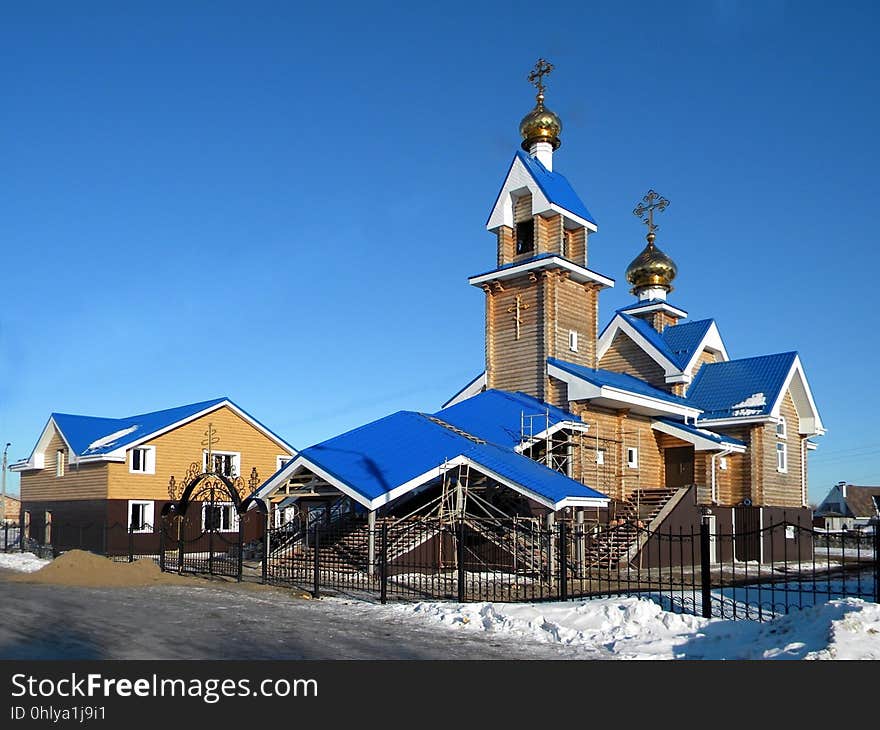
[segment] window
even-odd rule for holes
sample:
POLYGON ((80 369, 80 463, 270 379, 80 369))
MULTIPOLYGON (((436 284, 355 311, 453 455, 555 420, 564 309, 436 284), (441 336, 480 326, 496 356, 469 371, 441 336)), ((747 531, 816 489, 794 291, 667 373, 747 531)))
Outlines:
POLYGON ((228 477, 233 477, 240 474, 240 453, 236 452, 212 452, 213 461, 213 465, 207 465, 207 451, 203 452, 203 463, 206 471, 210 471, 228 477))
POLYGON ((778 443, 776 448, 777 454, 777 471, 783 473, 787 473, 787 448, 786 444, 778 443))
POLYGON ((212 531, 229 532, 238 530, 238 519, 232 503, 215 503, 203 505, 202 516, 202 527, 203 531, 212 531))
POLYGON ((786 420, 784 416, 780 416, 779 420, 776 425, 776 434, 778 438, 787 439, 787 427, 786 420))
POLYGON ((598 449, 596 452, 596 464, 600 466, 605 464, 605 449, 598 449))
POLYGON ((65 472, 65 453, 63 449, 56 450, 56 477, 63 477, 65 472))
POLYGON ((284 455, 276 457, 276 471, 284 467, 284 466, 293 458, 289 456, 284 455))
POLYGON ((725 457, 720 457, 719 462, 719 466, 721 470, 727 470, 728 466, 727 458, 725 457))
POLYGON ((131 449, 130 472, 134 473, 155 474, 155 447, 139 447, 131 449))
POLYGON ((574 330, 569 330, 569 349, 573 352, 578 352, 578 332, 574 330))
POLYGON ((517 255, 534 251, 534 218, 529 220, 520 222, 516 224, 516 253, 517 255))
POLYGON ((131 528, 133 532, 142 533, 148 533, 153 531, 154 517, 154 503, 151 501, 128 501, 128 524, 131 528))
POLYGON ((627 447, 627 466, 630 468, 638 468, 638 448, 634 447, 627 447))

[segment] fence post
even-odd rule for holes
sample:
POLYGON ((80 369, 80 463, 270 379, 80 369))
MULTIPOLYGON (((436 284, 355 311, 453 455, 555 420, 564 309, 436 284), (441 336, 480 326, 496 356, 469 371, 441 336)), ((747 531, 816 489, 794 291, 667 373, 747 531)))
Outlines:
POLYGON ((237 568, 237 582, 241 582, 243 577, 243 558, 244 536, 244 522, 245 514, 238 514, 238 545, 237 568))
POLYGON ((382 527, 381 542, 380 582, 380 600, 381 604, 387 604, 387 586, 388 564, 388 523, 383 521, 382 527))
POLYGON ((166 568, 165 553, 165 521, 164 517, 160 517, 159 528, 159 566, 161 572, 165 572, 166 568))
POLYGON ((874 553, 873 557, 874 561, 874 603, 880 603, 880 520, 874 522, 873 543, 873 547, 874 553))
POLYGON ((267 582, 268 574, 268 563, 270 544, 270 534, 269 534, 271 522, 269 512, 263 513, 264 523, 263 548, 262 553, 262 574, 261 576, 263 585, 267 582))
POLYGON ((9 527, 8 523, 4 518, 4 552, 7 552, 8 548, 8 527, 9 527))
POLYGON ((568 595, 567 576, 568 569, 567 552, 568 554, 567 545, 566 524, 563 520, 558 523, 559 559, 559 591, 561 600, 567 600, 568 595))
POLYGON ((463 519, 459 519, 458 527, 457 554, 457 595, 459 603, 463 603, 465 600, 465 547, 464 541, 465 529, 465 523, 463 519))
POLYGON ((320 579, 319 575, 320 567, 320 554, 319 531, 317 523, 314 528, 312 545, 314 553, 313 570, 313 597, 316 598, 320 597, 320 579))
POLYGON ((711 618, 711 577, 710 548, 711 540, 709 518, 710 510, 707 508, 703 508, 700 527, 700 544, 701 574, 702 616, 705 618, 711 618))
POLYGON ((131 522, 128 527, 128 561, 129 563, 133 562, 133 554, 134 550, 133 539, 134 541, 133 534, 134 534, 133 527, 135 526, 131 522))

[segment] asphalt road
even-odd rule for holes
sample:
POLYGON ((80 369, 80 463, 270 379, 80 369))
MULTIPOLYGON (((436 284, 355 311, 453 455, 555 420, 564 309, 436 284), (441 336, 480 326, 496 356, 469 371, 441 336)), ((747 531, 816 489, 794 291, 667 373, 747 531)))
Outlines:
POLYGON ((418 617, 402 616, 386 607, 358 601, 310 600, 281 589, 194 580, 193 585, 160 585, 136 588, 89 588, 7 582, 0 575, 0 659, 498 659, 602 658, 601 648, 587 653, 504 635, 465 634, 427 623, 418 617))

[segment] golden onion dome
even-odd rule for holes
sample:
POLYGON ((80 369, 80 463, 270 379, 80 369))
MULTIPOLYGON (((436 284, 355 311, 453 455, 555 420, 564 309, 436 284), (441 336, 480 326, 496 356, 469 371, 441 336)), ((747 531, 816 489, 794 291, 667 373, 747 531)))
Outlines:
POLYGON ((628 282, 633 285, 632 293, 637 294, 640 290, 653 287, 662 288, 670 292, 673 288, 671 284, 677 274, 677 268, 673 260, 654 245, 655 235, 652 231, 647 237, 648 243, 644 249, 627 267, 625 276, 628 282))
POLYGON ((544 106, 542 93, 537 96, 537 104, 522 120, 520 124, 520 133, 523 138, 522 147, 528 152, 533 144, 539 142, 549 142, 555 151, 561 144, 559 137, 562 127, 561 119, 553 112, 544 106))

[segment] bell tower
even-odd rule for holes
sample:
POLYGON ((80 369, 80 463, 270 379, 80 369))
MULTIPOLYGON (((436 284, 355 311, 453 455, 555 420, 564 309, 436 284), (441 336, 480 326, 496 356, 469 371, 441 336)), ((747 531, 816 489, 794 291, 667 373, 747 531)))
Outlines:
POLYGON ((614 285, 613 280, 588 269, 588 238, 599 229, 594 218, 564 176, 555 170, 554 153, 560 148, 561 119, 545 105, 545 79, 554 66, 541 58, 527 78, 537 88, 536 105, 519 123, 523 149, 515 154, 487 222, 487 230, 495 235, 497 245, 496 268, 468 279, 470 284, 483 288, 486 296, 486 387, 523 392, 556 405, 568 406, 565 385, 547 376, 548 356, 595 368, 598 315, 598 292, 614 285))

